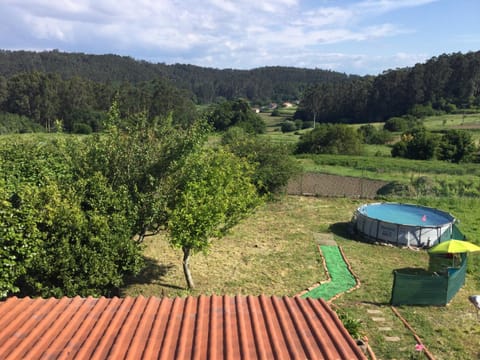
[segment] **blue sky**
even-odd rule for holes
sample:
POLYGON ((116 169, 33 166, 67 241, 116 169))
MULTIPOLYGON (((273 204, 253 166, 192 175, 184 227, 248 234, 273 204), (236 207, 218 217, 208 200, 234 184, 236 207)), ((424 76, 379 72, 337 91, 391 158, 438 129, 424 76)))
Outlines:
POLYGON ((380 73, 385 70, 413 65, 444 53, 480 51, 480 1, 476 0, 304 0, 66 0, 62 1, 42 0, 0 0, 0 49, 13 50, 52 50, 98 54, 114 53, 156 63, 184 63, 217 68, 249 69, 264 66, 291 66, 324 69, 362 75, 380 73))

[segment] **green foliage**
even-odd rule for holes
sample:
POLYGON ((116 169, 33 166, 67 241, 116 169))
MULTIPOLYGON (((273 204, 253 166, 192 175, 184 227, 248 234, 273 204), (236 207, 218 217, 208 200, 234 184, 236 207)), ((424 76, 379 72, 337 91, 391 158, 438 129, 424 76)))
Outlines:
POLYGON ((344 154, 357 155, 361 154, 363 150, 361 138, 353 128, 340 124, 321 124, 314 129, 302 135, 300 138, 297 149, 297 153, 310 153, 319 154, 323 153, 336 154, 344 154))
POLYGON ((42 126, 34 122, 30 119, 25 116, 15 114, 7 113, 0 112, 0 134, 23 133, 44 132, 45 130, 42 126))
POLYGON ((187 283, 190 288, 194 287, 188 265, 190 253, 200 251, 207 252, 211 239, 222 235, 252 210, 259 202, 255 188, 251 181, 250 175, 252 171, 248 163, 232 154, 219 149, 208 149, 191 154, 186 160, 178 175, 179 182, 175 194, 174 207, 171 211, 168 222, 170 241, 172 245, 183 249, 184 255, 184 270, 187 283))
POLYGON ((126 275, 138 272, 143 264, 139 245, 131 240, 130 234, 132 225, 128 217, 128 210, 131 206, 126 191, 112 190, 102 175, 98 174, 87 179, 76 181, 70 190, 60 188, 55 184, 44 186, 39 192, 34 204, 37 211, 37 227, 42 233, 42 247, 40 255, 34 258, 25 275, 21 280, 23 293, 44 296, 89 296, 111 295, 113 291, 123 284, 123 280, 126 275))
POLYGON ((422 122, 420 120, 408 115, 407 116, 397 117, 393 117, 384 122, 384 129, 393 132, 405 132, 414 128, 421 126, 422 122))
POLYGON ((296 123, 292 121, 288 120, 287 120, 283 122, 281 126, 281 130, 283 133, 296 131, 298 129, 296 123))
POLYGON ((150 122, 146 119, 145 114, 138 114, 130 129, 122 129, 115 125, 121 123, 118 119, 118 112, 112 107, 107 133, 101 134, 95 134, 85 140, 87 146, 86 161, 81 167, 82 173, 88 176, 99 172, 105 176, 113 190, 127 188, 133 206, 132 215, 135 219, 135 227, 131 235, 138 234, 142 240, 148 230, 156 231, 165 224, 169 204, 175 184, 171 176, 182 163, 183 159, 205 141, 208 128, 204 123, 198 122, 188 127, 173 126, 171 117, 150 122))
POLYGON ((266 138, 253 136, 247 134, 240 128, 232 127, 222 136, 222 144, 226 146, 231 152, 240 157, 245 159, 254 166, 254 171, 252 175, 253 181, 257 188, 258 194, 273 194, 279 191, 287 184, 289 179, 301 171, 295 161, 291 156, 292 150, 292 146, 282 143, 276 143, 271 141, 266 138))
POLYGON ((418 118, 423 118, 428 116, 439 115, 441 114, 441 111, 437 111, 432 108, 432 103, 428 103, 423 105, 421 104, 416 104, 410 109, 409 113, 415 117, 418 118))
POLYGON ((221 236, 247 214, 252 208, 258 204, 258 199, 255 188, 250 179, 252 170, 247 162, 221 149, 205 150, 194 153, 186 159, 184 166, 178 173, 179 184, 175 195, 176 199, 175 204, 168 222, 168 226, 171 243, 176 246, 188 247, 196 252, 207 250, 211 238, 221 236))
MULTIPOLYGON (((215 102, 218 98, 231 99, 239 97, 246 98, 257 103, 281 102, 287 100, 291 101, 299 99, 304 88, 309 85, 324 82, 331 82, 347 79, 348 75, 328 70, 287 67, 265 67, 249 70, 222 69, 205 68, 192 65, 178 64, 151 63, 113 54, 103 55, 92 55, 88 54, 59 52, 54 50, 42 52, 18 51, 0 51, 0 75, 10 78, 15 74, 29 69, 58 74, 64 79, 71 79, 76 77, 81 80, 108 86, 97 86, 104 91, 98 93, 110 92, 113 84, 125 88, 125 94, 142 91, 127 85, 147 83, 152 79, 166 79, 182 90, 193 95, 198 103, 205 104, 215 102)), ((140 96, 137 98, 139 107, 131 111, 134 113, 145 109, 141 107, 144 97, 140 96)), ((0 104, 2 99, 0 91, 0 104)))
POLYGON ((363 142, 367 144, 384 144, 392 140, 392 135, 387 131, 383 129, 378 129, 371 124, 361 125, 357 130, 363 139, 363 142))
POLYGON ((80 171, 78 165, 86 161, 85 143, 59 135, 42 142, 26 139, 0 144, 2 179, 0 206, 2 249, 0 263, 8 267, 2 270, 3 277, 0 281, 0 288, 2 296, 19 292, 24 295, 43 296, 107 295, 122 284, 125 276, 138 271, 142 262, 140 247, 130 239, 133 227, 130 214, 132 205, 125 188, 113 189, 100 173, 85 174, 79 179, 80 171))
POLYGON ((263 120, 258 115, 254 113, 249 104, 245 100, 240 99, 236 100, 230 101, 225 101, 219 104, 213 106, 207 114, 207 119, 216 131, 224 131, 230 127, 235 126, 243 128, 246 132, 254 134, 264 133, 266 129, 266 126, 263 120))
POLYGON ((0 104, 0 111, 15 114, 26 118, 49 132, 54 130, 53 126, 55 119, 61 119, 67 132, 81 131, 83 133, 87 132, 87 124, 94 131, 100 130, 112 101, 116 102, 118 118, 124 121, 133 114, 144 112, 149 120, 159 117, 165 117, 171 114, 174 123, 185 126, 192 123, 197 117, 196 111, 191 94, 174 86, 164 79, 159 78, 134 84, 125 83, 103 84, 77 77, 62 78, 56 72, 45 73, 35 72, 15 74, 6 80, 5 88, 4 100, 0 104), (79 130, 78 124, 82 125, 79 130))
POLYGON ((271 116, 281 116, 281 113, 279 109, 277 108, 276 108, 271 112, 271 116))
MULTIPOLYGON (((41 234, 36 225, 37 217, 37 211, 29 201, 25 202, 21 200, 17 194, 8 191, 8 186, 0 179, 0 237, 1 241, 0 252, 0 299, 5 298, 8 294, 18 292, 20 289, 16 283, 18 279, 26 274, 31 263, 40 253, 42 239, 41 234)), ((28 201, 32 199, 36 196, 37 188, 25 185, 18 188, 18 191, 25 195, 28 201)))
POLYGON ((335 311, 339 318, 342 322, 343 325, 347 330, 351 337, 355 339, 359 339, 361 336, 360 329, 361 331, 361 321, 357 319, 354 318, 345 311, 339 308, 336 308, 335 311))
POLYGON ((438 159, 443 160, 450 161, 455 163, 466 162, 473 160, 474 155, 477 149, 472 138, 471 134, 464 131, 458 130, 450 130, 443 134, 439 144, 438 159))
POLYGON ((87 135, 92 133, 93 131, 93 130, 90 125, 82 123, 75 123, 73 127, 73 128, 72 132, 76 134, 82 134, 87 135))
POLYGON ((368 111, 368 103, 367 99, 372 88, 372 82, 370 77, 361 78, 353 76, 347 80, 341 80, 329 82, 318 83, 307 88, 304 93, 302 101, 294 117, 307 121, 312 121, 318 123, 347 123, 364 121, 368 111))
POLYGON ((391 152, 393 157, 403 157, 411 159, 426 160, 435 159, 438 145, 438 137, 422 128, 418 128, 402 135, 402 140, 394 145, 391 152))
POLYGON ((449 130, 440 137, 435 134, 428 131, 422 127, 403 134, 401 140, 393 145, 391 153, 393 157, 403 157, 411 159, 429 160, 438 157, 438 159, 456 163, 472 161, 476 151, 476 147, 472 138, 471 134, 464 131, 456 130, 449 130))

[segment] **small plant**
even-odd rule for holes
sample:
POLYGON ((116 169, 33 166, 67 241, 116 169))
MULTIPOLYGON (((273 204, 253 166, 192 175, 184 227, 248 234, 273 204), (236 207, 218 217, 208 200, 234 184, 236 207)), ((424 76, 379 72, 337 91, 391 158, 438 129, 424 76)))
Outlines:
POLYGON ((336 312, 339 318, 342 322, 344 326, 352 337, 353 338, 358 340, 361 336, 360 332, 361 322, 360 320, 352 318, 349 314, 342 310, 338 309, 337 308, 336 312))

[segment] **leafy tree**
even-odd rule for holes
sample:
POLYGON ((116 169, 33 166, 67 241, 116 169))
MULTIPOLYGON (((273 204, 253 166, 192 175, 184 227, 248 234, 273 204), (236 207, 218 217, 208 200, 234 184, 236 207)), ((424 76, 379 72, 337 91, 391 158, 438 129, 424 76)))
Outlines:
POLYGON ((283 133, 292 132, 297 130, 297 126, 294 121, 287 120, 283 122, 281 126, 281 130, 283 133))
POLYGON ((175 185, 171 178, 184 157, 197 149, 206 139, 207 127, 203 122, 199 121, 186 128, 172 125, 172 117, 148 121, 144 113, 136 115, 129 128, 123 128, 118 107, 114 101, 110 110, 109 119, 106 125, 106 132, 102 134, 96 134, 86 139, 87 145, 86 162, 80 166, 81 172, 89 176, 98 172, 104 175, 113 190, 123 188, 127 189, 133 205, 135 221, 135 227, 131 236, 137 234, 141 242, 148 231, 156 232, 165 224, 167 215, 166 210, 171 199, 172 189, 175 185))
MULTIPOLYGON (((2 180, 0 180, 0 237, 1 241, 0 254, 0 299, 5 298, 8 294, 17 293, 20 289, 17 283, 18 279, 26 274, 30 265, 34 258, 38 256, 41 245, 41 235, 36 225, 37 218, 35 209, 30 202, 22 203, 17 195, 8 190, 8 185, 2 180)), ((32 199, 36 194, 36 188, 32 188, 25 184, 19 191, 26 195, 27 199, 32 199)))
POLYGON ((363 149, 361 137, 353 128, 340 124, 321 124, 314 129, 302 135, 299 141, 296 152, 299 153, 314 153, 318 154, 322 153, 337 154, 344 154, 357 155, 362 153, 363 149))
POLYGON ((4 102, 6 101, 8 96, 7 81, 4 77, 0 75, 0 109, 4 108, 3 107, 4 102))
POLYGON ((458 130, 448 130, 441 138, 439 145, 438 159, 443 160, 450 161, 455 163, 466 162, 471 161, 477 149, 476 148, 473 140, 471 134, 464 131, 458 130))
POLYGON ((322 117, 321 111, 325 113, 331 111, 333 106, 332 102, 328 102, 333 98, 333 93, 328 90, 328 84, 319 84, 321 85, 312 86, 306 90, 302 102, 302 108, 306 110, 312 114, 311 120, 313 121, 313 127, 315 128, 319 117, 322 117))
MULTIPOLYGON (((148 110, 148 119, 153 119, 156 117, 164 118, 168 116, 172 116, 172 123, 176 125, 180 124, 183 126, 188 127, 197 118, 196 110, 193 102, 190 97, 188 92, 178 89, 166 81, 162 81, 157 79, 146 84, 142 89, 145 88, 144 92, 149 93, 149 102, 150 106, 148 110)), ((137 97, 133 97, 129 97, 130 102, 137 102, 137 97)), ((130 111, 130 113, 136 114, 145 109, 139 109, 139 111, 130 111)))
POLYGON ((397 131, 402 132, 406 132, 407 130, 411 130, 415 128, 423 126, 423 122, 419 119, 417 119, 410 115, 406 115, 401 117, 392 117, 386 121, 383 127, 386 130, 394 132, 397 131))
POLYGON ((401 140, 394 144, 392 147, 391 153, 392 157, 401 157, 406 158, 407 156, 408 149, 407 148, 408 143, 405 140, 401 140))
POLYGON ((253 181, 260 195, 269 194, 273 194, 277 192, 287 185, 289 179, 300 171, 299 167, 295 160, 291 156, 293 150, 291 146, 271 141, 265 138, 249 135, 242 128, 232 127, 222 136, 222 144, 226 146, 231 152, 240 157, 245 159, 255 167, 252 176, 253 181))
POLYGON ((219 149, 208 149, 191 154, 186 160, 178 174, 179 184, 175 194, 174 206, 169 217, 168 226, 170 241, 173 246, 181 248, 183 252, 183 269, 188 287, 193 288, 194 284, 189 267, 190 256, 197 251, 207 252, 212 239, 221 236, 247 214, 258 204, 259 199, 250 177, 252 169, 247 162, 238 158, 232 154, 219 149))
POLYGON ((76 181, 69 191, 53 183, 41 188, 33 203, 37 211, 36 227, 42 234, 42 248, 30 263, 27 272, 20 281, 23 293, 44 296, 94 296, 109 295, 123 284, 124 276, 138 272, 142 264, 140 246, 131 240, 130 233, 132 226, 129 217, 130 204, 126 191, 112 190, 108 185, 105 178, 99 175, 76 181))
POLYGON ((240 100, 229 101, 225 101, 212 107, 207 115, 207 120, 211 123, 215 130, 223 131, 232 126, 237 126, 242 128, 249 133, 264 133, 266 126, 263 120, 258 115, 254 113, 249 104, 245 100, 239 99, 240 100))
POLYGON ((425 128, 418 128, 403 134, 401 141, 394 145, 391 152, 393 157, 403 157, 411 159, 428 160, 435 158, 439 141, 435 135, 425 130, 425 128))
POLYGON ((0 134, 24 133, 37 132, 44 132, 45 130, 42 126, 36 123, 29 118, 28 117, 15 114, 7 113, 0 113, 0 134))
POLYGON ((0 209, 2 244, 0 263, 7 267, 0 278, 0 290, 2 294, 19 292, 23 295, 41 296, 108 295, 115 288, 121 285, 125 276, 138 271, 142 261, 139 245, 131 240, 133 226, 130 213, 133 206, 125 188, 112 189, 102 174, 96 173, 80 176, 77 165, 86 159, 81 157, 87 153, 84 148, 87 143, 76 139, 50 135, 48 139, 40 142, 22 138, 14 143, 3 143, 0 148, 1 154, 2 185, 0 193, 0 209))
POLYGON ((382 129, 378 129, 371 124, 367 124, 359 127, 357 131, 363 139, 363 142, 367 144, 384 144, 392 139, 392 135, 388 132, 382 129))
POLYGON ((435 115, 442 112, 434 110, 431 103, 428 103, 424 105, 419 104, 415 104, 410 110, 409 113, 415 117, 418 118, 422 118, 435 115))

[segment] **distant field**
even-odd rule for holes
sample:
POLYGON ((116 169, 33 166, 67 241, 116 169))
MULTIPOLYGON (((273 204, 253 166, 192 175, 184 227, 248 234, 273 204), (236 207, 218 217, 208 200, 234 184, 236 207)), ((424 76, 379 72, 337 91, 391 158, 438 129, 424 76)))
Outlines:
POLYGON ((270 113, 263 112, 258 114, 263 120, 265 123, 267 127, 267 133, 271 133, 275 132, 280 131, 281 124, 286 120, 287 116, 271 116, 271 113, 270 113))
POLYGON ((443 115, 426 117, 424 121, 428 129, 435 130, 441 130, 447 128, 475 129, 480 128, 480 114, 447 114, 443 115))

